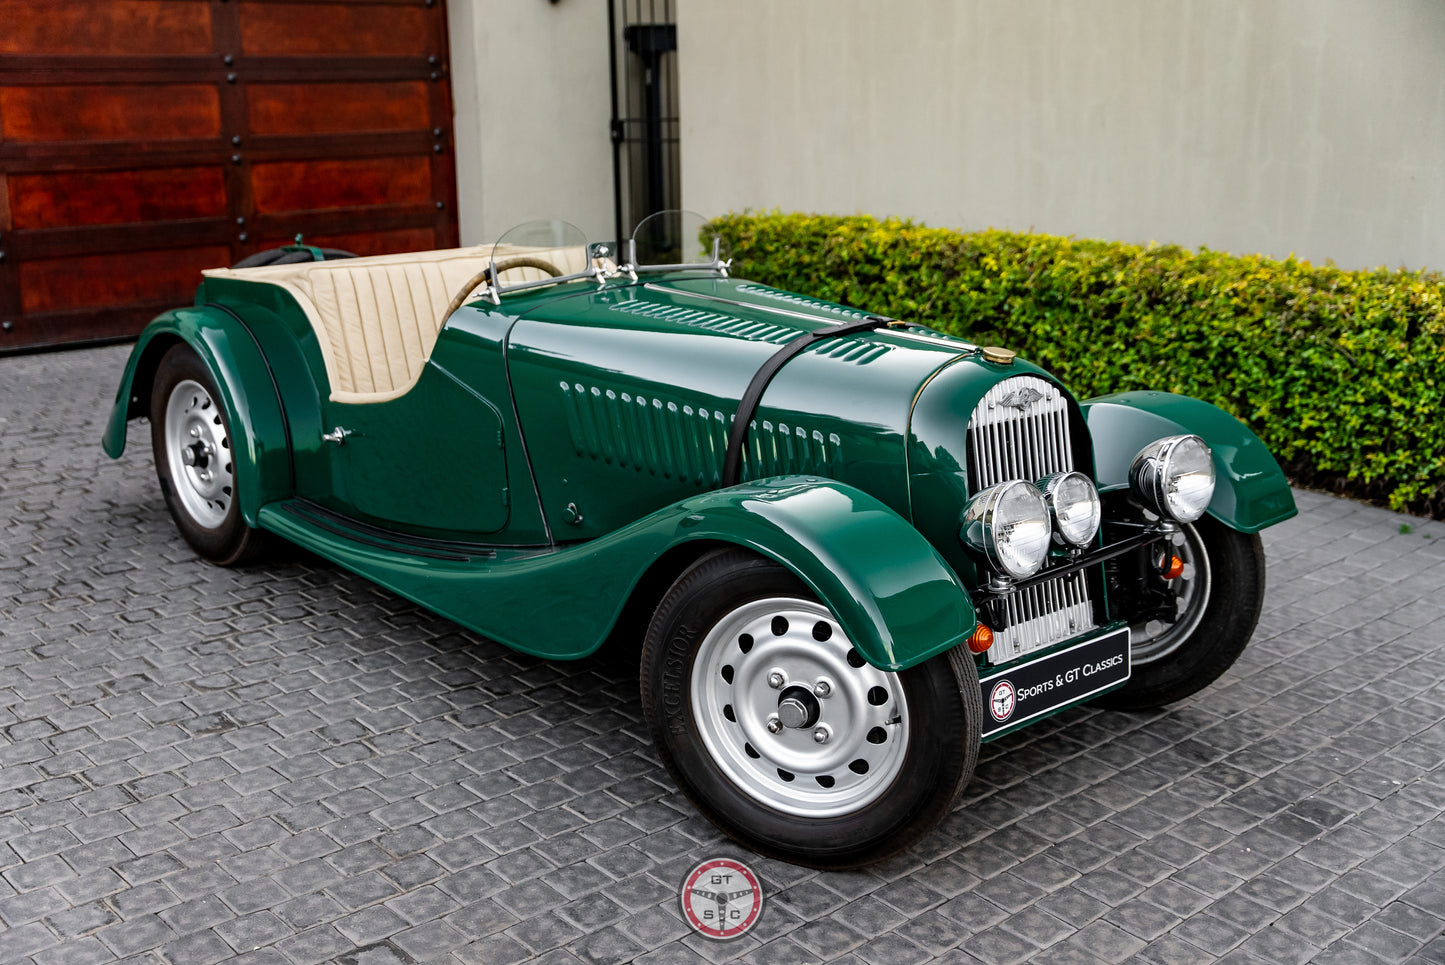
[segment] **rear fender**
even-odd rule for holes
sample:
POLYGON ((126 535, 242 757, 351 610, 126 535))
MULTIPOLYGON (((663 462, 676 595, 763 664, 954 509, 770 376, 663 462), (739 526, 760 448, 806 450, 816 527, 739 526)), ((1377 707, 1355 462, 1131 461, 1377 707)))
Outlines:
POLYGON ((1146 391, 1113 394, 1083 401, 1081 406, 1093 440, 1096 476, 1101 492, 1128 487, 1129 465, 1142 447, 1164 436, 1190 433, 1198 435, 1211 447, 1216 474, 1216 488, 1207 513, 1229 527, 1245 533, 1254 533, 1298 514, 1288 482, 1271 453, 1249 428, 1225 411, 1203 401, 1169 393, 1146 391))
POLYGON ((271 372, 253 337, 238 318, 217 308, 180 308, 157 317, 141 334, 126 366, 101 443, 106 454, 118 459, 125 449, 128 421, 148 415, 154 376, 162 356, 177 344, 186 344, 197 353, 215 379, 230 425, 241 514, 248 525, 257 526, 260 505, 291 495, 291 470, 287 428, 271 372))

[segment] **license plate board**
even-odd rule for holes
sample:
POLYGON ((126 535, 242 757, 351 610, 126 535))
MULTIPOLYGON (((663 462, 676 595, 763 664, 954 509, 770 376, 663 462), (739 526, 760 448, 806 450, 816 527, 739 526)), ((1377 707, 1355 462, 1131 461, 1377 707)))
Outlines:
POLYGON ((1130 675, 1129 628, 1125 626, 1101 636, 1059 651, 988 675, 980 680, 984 708, 982 737, 986 739, 1069 704, 1088 698, 1128 679, 1130 675))

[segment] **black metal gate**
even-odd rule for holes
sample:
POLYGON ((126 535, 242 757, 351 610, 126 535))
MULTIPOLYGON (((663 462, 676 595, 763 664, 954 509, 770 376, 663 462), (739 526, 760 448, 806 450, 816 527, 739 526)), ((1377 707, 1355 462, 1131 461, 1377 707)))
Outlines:
POLYGON ((609 0, 609 28, 611 32, 612 94, 611 136, 613 145, 614 211, 618 240, 628 238, 637 224, 655 211, 681 207, 676 55, 677 41, 673 0, 609 0))

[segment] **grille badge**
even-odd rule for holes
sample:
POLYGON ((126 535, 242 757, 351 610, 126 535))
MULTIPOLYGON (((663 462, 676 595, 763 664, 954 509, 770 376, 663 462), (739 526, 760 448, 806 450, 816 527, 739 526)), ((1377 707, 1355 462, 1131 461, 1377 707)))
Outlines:
POLYGON ((1023 411, 1027 409, 1044 397, 1043 393, 1029 386, 1024 386, 1012 392, 999 401, 1001 405, 1023 411))

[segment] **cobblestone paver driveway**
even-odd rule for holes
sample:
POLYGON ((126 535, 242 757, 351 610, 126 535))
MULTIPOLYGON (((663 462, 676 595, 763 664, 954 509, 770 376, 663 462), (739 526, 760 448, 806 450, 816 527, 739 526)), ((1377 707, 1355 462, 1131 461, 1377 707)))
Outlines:
POLYGON ((110 462, 97 446, 126 347, 0 359, 0 963, 288 963, 742 961, 961 962, 1445 961, 1445 527, 1301 492, 1302 517, 1267 532, 1270 591, 1256 640, 1236 668, 1206 693, 1163 712, 1135 715, 1078 710, 986 747, 977 775, 952 817, 919 849, 864 873, 822 874, 741 854, 694 814, 657 763, 641 722, 634 670, 617 657, 563 665, 518 656, 298 551, 254 569, 223 570, 198 563, 172 527, 155 484, 146 428, 134 426, 126 459, 110 462), (744 857, 763 876, 768 902, 761 925, 742 941, 718 945, 690 934, 680 918, 678 884, 689 867, 714 853, 744 857))

